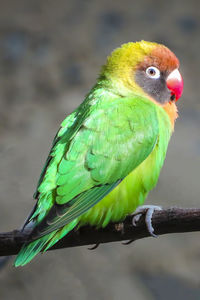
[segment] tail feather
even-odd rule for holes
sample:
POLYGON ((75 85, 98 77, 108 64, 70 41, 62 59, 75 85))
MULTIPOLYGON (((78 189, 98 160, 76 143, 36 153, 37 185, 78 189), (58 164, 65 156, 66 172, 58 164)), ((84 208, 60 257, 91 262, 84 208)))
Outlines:
POLYGON ((66 235, 72 230, 73 230, 75 226, 76 226, 78 222, 76 218, 75 220, 64 226, 64 227, 57 231, 57 233, 53 235, 54 236, 50 238, 50 239, 46 245, 46 246, 43 250, 44 253, 46 251, 55 244, 66 235))
POLYGON ((40 252, 44 252, 49 248, 53 246, 56 243, 68 233, 76 226, 78 222, 77 219, 72 222, 66 225, 62 228, 58 230, 52 232, 32 242, 24 244, 21 249, 17 256, 15 261, 14 263, 14 267, 23 266, 29 262, 40 252))
POLYGON ((14 265, 15 267, 22 266, 23 266, 29 262, 41 251, 51 238, 53 235, 53 233, 51 233, 39 239, 28 244, 24 244, 16 258, 14 265))

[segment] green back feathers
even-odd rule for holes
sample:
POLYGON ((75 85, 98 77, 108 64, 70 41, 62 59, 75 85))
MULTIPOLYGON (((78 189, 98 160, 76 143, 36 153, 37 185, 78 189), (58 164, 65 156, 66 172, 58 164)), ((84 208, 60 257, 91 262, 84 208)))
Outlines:
POLYGON ((51 160, 38 190, 40 194, 39 197, 38 206, 32 218, 38 217, 39 223, 43 217, 43 212, 47 214, 54 202, 60 205, 68 203, 78 195, 95 187, 101 185, 113 184, 125 177, 150 154, 156 142, 158 131, 158 125, 154 105, 143 99, 125 98, 122 103, 121 98, 116 98, 112 101, 99 103, 99 107, 86 118, 82 119, 82 123, 80 127, 71 139, 68 144, 63 142, 68 134, 68 129, 54 146, 51 152, 51 160))
MULTIPOLYGON (((90 107, 90 114, 85 114, 85 111, 76 113, 76 119, 73 115, 74 123, 69 117, 69 123, 65 122, 54 142, 53 147, 50 153, 50 158, 39 182, 38 193, 38 204, 34 213, 31 218, 37 224, 34 230, 33 235, 35 239, 47 234, 54 232, 54 236, 59 227, 69 224, 75 220, 98 202, 110 192, 114 187, 146 158, 151 152, 156 142, 158 134, 158 125, 155 107, 148 100, 140 98, 117 98, 116 96, 109 99, 109 101, 104 101, 100 98, 97 107, 93 106, 88 102, 88 111, 90 107), (49 222, 48 214, 55 205, 65 205, 65 208, 61 214, 55 214, 49 222)), ((34 252, 40 251, 47 247, 52 237, 51 235, 50 238, 42 239, 38 246, 33 248, 26 246, 19 256, 25 255, 25 249, 33 249, 34 252)))

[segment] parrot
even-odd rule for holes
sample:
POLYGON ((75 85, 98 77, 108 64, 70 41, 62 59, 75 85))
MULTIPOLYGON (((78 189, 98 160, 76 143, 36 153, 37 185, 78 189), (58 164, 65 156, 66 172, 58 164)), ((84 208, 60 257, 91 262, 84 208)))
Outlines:
MULTIPOLYGON (((40 252, 44 252, 73 230, 77 230, 85 225, 93 226, 97 228, 105 228, 110 222, 122 222, 128 215, 143 211, 143 204, 149 192, 156 186, 161 169, 165 159, 169 141, 174 129, 174 125, 178 115, 176 101, 181 97, 183 90, 183 79, 179 70, 179 60, 171 50, 161 43, 142 41, 126 43, 115 49, 107 59, 100 72, 97 81, 78 108, 64 119, 55 137, 49 154, 42 170, 34 196, 36 200, 35 206, 25 222, 21 232, 31 229, 27 239, 21 248, 14 263, 16 267, 25 265, 29 262, 40 252)), ((149 222, 149 231, 153 236, 153 228, 149 222)), ((151 213, 145 212, 151 217, 154 210, 149 207, 151 213)))

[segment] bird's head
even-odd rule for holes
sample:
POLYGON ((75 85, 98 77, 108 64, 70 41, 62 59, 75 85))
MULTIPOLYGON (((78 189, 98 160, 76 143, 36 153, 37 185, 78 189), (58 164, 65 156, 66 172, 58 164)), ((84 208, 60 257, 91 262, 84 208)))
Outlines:
POLYGON ((175 55, 166 47, 160 44, 143 41, 139 42, 125 44, 113 51, 111 55, 108 57, 106 65, 103 67, 101 75, 109 82, 111 82, 113 87, 122 95, 126 96, 132 93, 145 95, 158 104, 164 106, 169 103, 175 102, 181 97, 183 89, 183 79, 178 69, 179 67, 179 62, 175 55))

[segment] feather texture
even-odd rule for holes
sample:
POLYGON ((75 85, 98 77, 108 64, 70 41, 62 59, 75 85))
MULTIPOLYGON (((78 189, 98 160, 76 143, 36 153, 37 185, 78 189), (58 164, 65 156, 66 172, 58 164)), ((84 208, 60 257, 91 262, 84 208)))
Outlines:
POLYGON ((122 220, 135 210, 137 206, 143 203, 149 191, 156 185, 160 171, 164 161, 168 144, 173 128, 170 117, 165 109, 150 98, 134 83, 134 75, 130 86, 130 66, 140 62, 148 52, 157 46, 151 42, 148 49, 146 42, 140 42, 144 44, 127 44, 112 54, 102 72, 97 83, 86 97, 84 102, 70 115, 64 120, 55 138, 50 152, 40 177, 35 195, 37 203, 31 215, 25 223, 25 227, 33 223, 33 230, 30 236, 30 240, 23 246, 15 262, 15 266, 23 265, 30 261, 40 251, 45 251, 75 227, 89 224, 104 228, 109 222, 122 220), (131 52, 134 48, 137 54, 132 59, 131 52), (129 75, 122 80, 122 70, 129 75), (119 70, 116 71, 117 59, 119 70))

